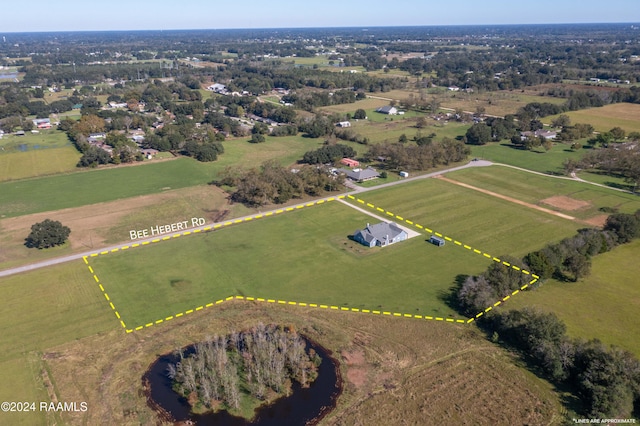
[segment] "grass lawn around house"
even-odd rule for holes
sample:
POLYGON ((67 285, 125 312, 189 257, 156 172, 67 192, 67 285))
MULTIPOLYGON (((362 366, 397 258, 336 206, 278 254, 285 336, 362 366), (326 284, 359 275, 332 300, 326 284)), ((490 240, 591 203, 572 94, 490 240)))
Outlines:
MULTIPOLYGON (((461 318, 441 300, 460 273, 479 273, 489 264, 487 259, 450 246, 438 248, 425 242, 425 237, 418 237, 384 248, 367 248, 349 239, 353 232, 377 220, 336 202, 233 226, 205 234, 185 237, 133 249, 90 258, 90 263, 129 328, 147 324, 234 295, 413 314, 461 318)), ((94 278, 87 272, 87 281, 94 278)))

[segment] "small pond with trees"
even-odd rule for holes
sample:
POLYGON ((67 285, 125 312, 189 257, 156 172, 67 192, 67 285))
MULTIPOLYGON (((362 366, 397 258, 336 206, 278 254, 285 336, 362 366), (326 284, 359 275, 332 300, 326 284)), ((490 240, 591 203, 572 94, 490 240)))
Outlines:
POLYGON ((331 357, 329 351, 291 329, 272 325, 258 325, 252 329, 223 336, 209 337, 204 341, 161 356, 153 363, 143 377, 143 383, 148 403, 163 420, 173 422, 193 422, 199 425, 298 425, 315 424, 334 408, 342 387, 338 362, 331 357))

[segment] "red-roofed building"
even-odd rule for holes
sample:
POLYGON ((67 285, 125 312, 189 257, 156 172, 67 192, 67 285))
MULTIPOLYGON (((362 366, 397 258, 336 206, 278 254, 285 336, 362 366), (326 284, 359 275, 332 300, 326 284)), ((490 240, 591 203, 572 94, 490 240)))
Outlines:
POLYGON ((359 162, 355 160, 347 158, 342 158, 344 159, 340 160, 340 163, 349 167, 357 167, 359 166, 359 162))

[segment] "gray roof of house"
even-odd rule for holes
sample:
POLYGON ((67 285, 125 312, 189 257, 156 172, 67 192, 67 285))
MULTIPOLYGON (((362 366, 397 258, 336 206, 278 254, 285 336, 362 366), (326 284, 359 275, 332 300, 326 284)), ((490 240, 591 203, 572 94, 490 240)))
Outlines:
POLYGON ((369 167, 364 169, 356 169, 352 170, 344 169, 348 178, 358 181, 380 176, 379 173, 374 169, 369 167))
POLYGON ((385 106, 381 107, 376 110, 377 112, 388 113, 392 111, 392 110, 396 110, 396 108, 392 106, 385 106))
POLYGON ((367 242, 371 242, 373 238, 377 239, 379 241, 384 241, 387 236, 388 236, 390 240, 394 239, 404 231, 396 224, 392 222, 382 222, 375 225, 368 224, 366 228, 356 231, 356 234, 361 233, 367 242))

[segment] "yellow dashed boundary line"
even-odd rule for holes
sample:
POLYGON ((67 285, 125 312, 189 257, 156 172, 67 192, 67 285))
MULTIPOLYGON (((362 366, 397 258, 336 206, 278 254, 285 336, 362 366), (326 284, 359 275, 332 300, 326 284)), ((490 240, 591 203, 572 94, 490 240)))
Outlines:
POLYGON ((243 219, 233 220, 191 231, 160 237, 155 239, 95 253, 83 257, 84 262, 126 333, 137 331, 175 319, 233 300, 239 300, 314 308, 362 313, 367 314, 453 323, 462 324, 469 324, 500 305, 538 281, 539 276, 486 253, 410 220, 367 202, 351 195, 326 198, 319 201, 250 216, 243 219), (129 329, 125 324, 95 272, 89 264, 88 258, 122 251, 176 238, 213 230, 297 210, 304 208, 322 204, 344 198, 348 198, 377 211, 404 222, 422 231, 432 233, 469 251, 533 277, 529 283, 488 307, 471 318, 465 320, 395 312, 353 308, 330 305, 241 296, 231 296, 172 315, 129 329))
POLYGON ((94 280, 98 285, 101 291, 116 317, 119 321, 122 327, 129 332, 126 327, 126 325, 121 316, 115 307, 109 296, 94 270, 89 264, 87 256, 83 256, 83 260, 94 280))
POLYGON ((181 237, 218 229, 251 221, 298 210, 306 207, 310 207, 345 198, 346 196, 342 195, 317 201, 286 208, 276 210, 272 212, 258 214, 241 219, 230 220, 219 224, 210 225, 200 229, 187 231, 180 233, 164 235, 150 241, 146 241, 104 251, 93 253, 88 257, 96 257, 101 255, 105 255, 143 246, 181 237))
POLYGON ((331 310, 386 316, 445 322, 461 324, 467 324, 469 320, 438 317, 414 314, 403 313, 346 307, 342 306, 290 301, 278 299, 270 299, 237 295, 232 296, 202 305, 195 308, 159 319, 130 329, 126 329, 127 334, 157 325, 192 314, 197 311, 203 310, 229 301, 240 300, 252 302, 291 306, 295 306, 327 310, 331 310))
POLYGON ((469 319, 465 322, 470 323, 501 304, 538 281, 540 277, 528 271, 511 264, 487 253, 472 247, 457 240, 419 224, 395 214, 383 208, 375 206, 374 204, 367 202, 351 195, 347 195, 347 198, 355 201, 379 212, 384 213, 418 229, 426 231, 428 233, 432 233, 439 237, 443 238, 447 241, 452 242, 456 245, 468 250, 475 254, 480 255, 497 263, 500 263, 526 275, 530 275, 534 279, 527 284, 522 286, 520 290, 515 291, 501 300, 498 301, 473 317, 469 319))

